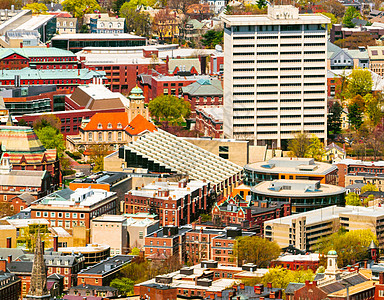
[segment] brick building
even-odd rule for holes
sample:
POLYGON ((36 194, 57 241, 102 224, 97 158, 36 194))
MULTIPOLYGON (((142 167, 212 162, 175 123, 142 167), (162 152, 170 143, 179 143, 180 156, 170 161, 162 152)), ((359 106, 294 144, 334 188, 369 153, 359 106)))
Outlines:
POLYGON ((47 171, 50 175, 52 179, 52 184, 57 186, 60 181, 60 175, 59 162, 56 149, 45 149, 33 130, 29 127, 17 126, 0 126, 0 142, 2 145, 3 149, 9 156, 9 160, 13 170, 47 171))
POLYGON ((221 138, 223 135, 223 111, 222 107, 198 107, 195 111, 196 120, 195 129, 200 132, 206 137, 208 136, 214 138, 221 138))
POLYGON ((124 213, 133 214, 139 212, 144 212, 155 213, 159 216, 160 224, 163 226, 171 225, 178 226, 188 224, 197 219, 200 214, 209 211, 212 204, 211 195, 208 193, 210 189, 210 184, 203 181, 191 181, 189 182, 185 179, 178 182, 165 182, 158 180, 137 190, 131 190, 126 195, 124 209, 124 213))
POLYGON ((98 286, 108 286, 112 280, 116 277, 121 269, 126 265, 132 262, 132 261, 135 256, 129 255, 116 255, 105 260, 91 267, 82 270, 78 273, 77 278, 77 283, 78 285, 82 284, 98 286))
POLYGON ((182 94, 185 100, 189 101, 191 105, 191 118, 195 118, 195 112, 196 108, 201 107, 215 107, 223 105, 223 90, 221 81, 214 79, 200 79, 195 82, 189 85, 181 88, 182 94))
POLYGON ((271 262, 271 267, 275 267, 280 266, 283 268, 290 270, 298 270, 303 269, 305 270, 310 269, 314 272, 316 272, 317 268, 319 267, 319 263, 320 259, 318 253, 308 253, 310 254, 301 255, 287 254, 283 255, 276 259, 271 262))
POLYGON ((0 48, 0 70, 19 70, 28 67, 32 69, 77 69, 78 64, 76 55, 69 51, 55 48, 46 48, 39 47, 35 48, 0 48))
POLYGON ((74 191, 68 189, 64 189, 53 193, 42 198, 37 202, 33 203, 30 207, 31 211, 31 218, 42 218, 47 219, 52 227, 62 227, 71 232, 73 228, 78 226, 83 227, 88 231, 90 228, 90 220, 103 214, 117 214, 119 211, 119 207, 116 193, 98 189, 84 188, 79 188, 74 191))
POLYGON ((25 68, 18 70, 3 70, 0 81, 0 86, 4 87, 9 86, 19 86, 42 85, 56 85, 58 90, 67 89, 74 91, 76 86, 89 84, 93 82, 96 77, 99 80, 105 80, 105 72, 86 69, 35 69, 25 68))
POLYGON ((0 299, 9 300, 17 300, 20 298, 21 290, 21 279, 19 278, 14 274, 10 272, 9 271, 7 267, 7 261, 5 260, 0 260, 0 287, 1 285, 0 292, 0 299))

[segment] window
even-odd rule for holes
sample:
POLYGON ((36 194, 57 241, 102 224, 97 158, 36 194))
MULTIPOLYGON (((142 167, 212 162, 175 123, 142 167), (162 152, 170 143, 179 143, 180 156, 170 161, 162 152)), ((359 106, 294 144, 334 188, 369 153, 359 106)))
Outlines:
POLYGON ((122 133, 120 132, 118 132, 118 141, 121 141, 122 139, 122 133))
POLYGON ((70 221, 65 221, 65 228, 70 228, 70 221))
POLYGON ((72 213, 72 217, 76 219, 78 218, 78 214, 76 213, 72 213))
POLYGON ((55 216, 55 212, 51 212, 51 217, 54 218, 55 216))
POLYGON ((102 134, 100 131, 98 134, 98 140, 101 141, 102 141, 102 134))
POLYGON ((102 124, 100 122, 97 127, 98 129, 102 129, 102 124))
POLYGON ((59 218, 62 218, 63 217, 63 213, 59 212, 58 215, 59 218))
POLYGON ((48 217, 48 212, 43 212, 43 217, 48 217))
POLYGON ((108 141, 112 141, 112 132, 108 132, 108 141))
POLYGON ((70 218, 70 213, 65 213, 65 218, 70 218))
POLYGON ((88 141, 92 141, 93 140, 92 135, 93 137, 93 133, 91 132, 89 133, 88 134, 88 141))
POLYGON ((82 219, 86 218, 85 217, 84 213, 80 213, 80 218, 82 219))
POLYGON ((112 124, 110 123, 108 123, 107 127, 108 129, 112 128, 112 124))
POLYGON ((41 212, 36 212, 36 217, 41 217, 41 212))

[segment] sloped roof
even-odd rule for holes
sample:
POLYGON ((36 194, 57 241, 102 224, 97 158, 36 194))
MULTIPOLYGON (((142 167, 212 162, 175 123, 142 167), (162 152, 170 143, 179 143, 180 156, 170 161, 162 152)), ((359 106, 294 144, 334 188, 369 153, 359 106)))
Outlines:
POLYGON ((25 171, 13 170, 8 174, 0 174, 0 186, 15 186, 25 187, 38 188, 42 186, 42 179, 47 175, 46 171, 35 171, 31 170, 25 171))
POLYGON ((175 70, 177 66, 178 67, 180 71, 190 71, 193 66, 200 75, 201 71, 200 62, 198 58, 175 58, 177 59, 170 58, 168 64, 170 74, 171 72, 172 74, 175 70))
POLYGON ((335 148, 341 152, 345 154, 346 152, 345 150, 336 144, 334 143, 329 144, 328 146, 326 146, 325 150, 328 151, 334 148, 335 148))
POLYGON ((1 70, 1 80, 14 80, 15 75, 19 75, 21 80, 34 79, 76 79, 87 80, 102 76, 104 79, 106 74, 105 71, 97 71, 86 69, 35 69, 25 68, 20 70, 1 70))
POLYGON ((76 55, 70 51, 52 47, 48 48, 43 48, 37 47, 39 48, 0 48, 0 59, 1 59, 8 56, 13 54, 17 54, 27 58, 34 57, 76 57, 76 55))
POLYGON ((286 289, 285 288, 285 293, 288 294, 294 294, 295 292, 296 291, 300 289, 306 285, 303 283, 289 283, 286 289))
POLYGON ((128 112, 116 112, 114 113, 96 113, 90 120, 83 130, 86 131, 101 131, 120 130, 124 130, 132 136, 139 134, 147 130, 151 132, 156 130, 156 126, 141 115, 137 115, 129 124, 128 112), (99 128, 99 124, 101 124, 101 128, 99 128))
POLYGON ((214 79, 199 79, 199 80, 187 86, 181 88, 184 94, 188 94, 192 96, 223 96, 223 89, 220 80, 214 79))

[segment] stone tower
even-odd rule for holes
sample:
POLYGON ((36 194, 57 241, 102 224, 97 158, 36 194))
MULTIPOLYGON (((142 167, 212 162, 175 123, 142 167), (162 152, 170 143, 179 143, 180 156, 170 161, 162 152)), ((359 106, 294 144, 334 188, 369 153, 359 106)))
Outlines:
POLYGON ((47 272, 45 263, 43 254, 44 256, 43 241, 42 243, 40 232, 39 232, 36 239, 36 243, 34 255, 34 260, 32 269, 31 282, 30 289, 26 297, 27 300, 45 299, 46 300, 51 299, 50 294, 47 289, 47 272))

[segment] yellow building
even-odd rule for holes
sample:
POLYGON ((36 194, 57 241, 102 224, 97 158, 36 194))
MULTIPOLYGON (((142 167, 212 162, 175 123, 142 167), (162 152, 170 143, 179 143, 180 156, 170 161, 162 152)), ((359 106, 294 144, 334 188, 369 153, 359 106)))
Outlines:
POLYGON ((322 159, 324 161, 333 162, 337 162, 346 158, 346 151, 335 143, 331 143, 325 148, 325 152, 322 159))

